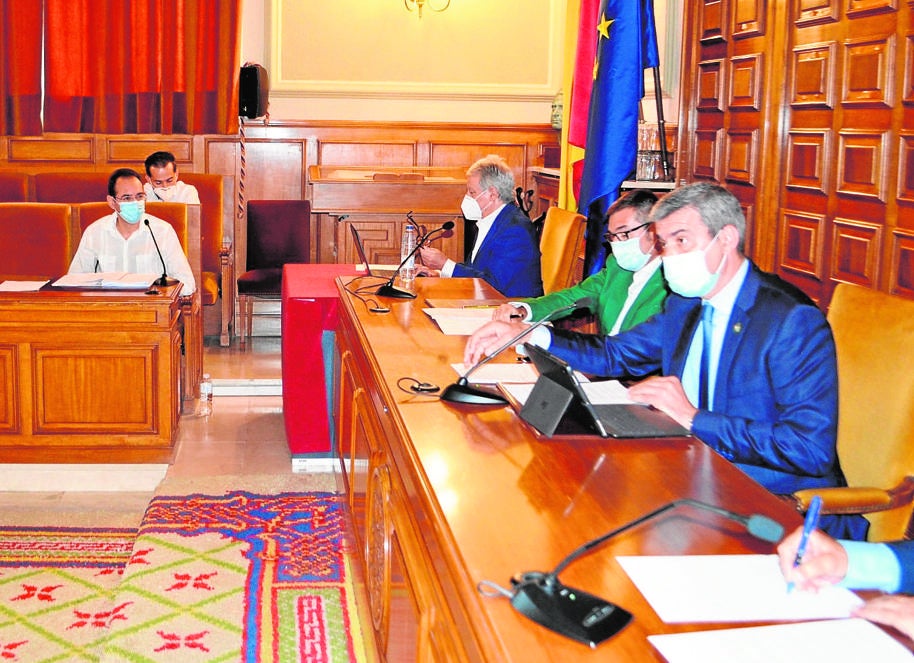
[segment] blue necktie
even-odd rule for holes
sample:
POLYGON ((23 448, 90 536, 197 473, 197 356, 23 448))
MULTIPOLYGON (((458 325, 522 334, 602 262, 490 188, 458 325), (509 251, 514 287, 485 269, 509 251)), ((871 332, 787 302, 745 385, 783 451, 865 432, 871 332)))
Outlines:
POLYGON ((713 306, 706 302, 702 302, 702 317, 701 321, 703 338, 699 382, 699 409, 706 410, 710 410, 710 361, 712 342, 712 322, 714 311, 713 306))

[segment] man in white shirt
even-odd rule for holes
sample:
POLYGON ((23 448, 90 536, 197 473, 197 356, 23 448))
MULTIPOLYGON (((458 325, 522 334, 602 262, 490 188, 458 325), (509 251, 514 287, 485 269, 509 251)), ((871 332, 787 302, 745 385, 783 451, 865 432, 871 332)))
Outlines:
POLYGON ((145 162, 146 182, 143 186, 147 199, 153 202, 171 202, 200 205, 199 195, 196 188, 179 180, 178 169, 174 155, 165 151, 157 151, 148 156, 145 162))
POLYGON ((92 223, 83 233, 80 243, 69 268, 69 273, 120 272, 143 274, 158 274, 164 272, 182 283, 182 295, 192 294, 196 288, 194 276, 176 233, 168 222, 145 213, 145 195, 141 175, 132 169, 124 168, 114 171, 109 179, 107 203, 115 212, 92 223), (156 242, 162 258, 156 249, 156 242))

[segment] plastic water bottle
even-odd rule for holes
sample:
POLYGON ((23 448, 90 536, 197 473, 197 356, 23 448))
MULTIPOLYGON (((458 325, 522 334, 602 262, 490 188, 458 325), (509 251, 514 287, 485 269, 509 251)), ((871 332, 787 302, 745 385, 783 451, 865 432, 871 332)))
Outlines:
POLYGON ((415 255, 410 255, 416 247, 417 239, 417 231, 415 225, 407 223, 404 227, 401 239, 401 245, 400 258, 401 262, 406 261, 402 266, 399 273, 401 283, 408 284, 416 277, 415 255), (408 260, 406 256, 410 256, 408 260))
POLYGON ((213 385, 209 374, 204 372, 199 387, 199 399, 196 414, 199 417, 207 417, 211 415, 213 411, 213 385))

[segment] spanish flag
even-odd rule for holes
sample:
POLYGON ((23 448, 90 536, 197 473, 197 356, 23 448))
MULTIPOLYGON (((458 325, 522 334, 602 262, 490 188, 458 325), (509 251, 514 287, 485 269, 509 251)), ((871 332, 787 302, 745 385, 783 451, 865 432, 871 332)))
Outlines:
POLYGON ((658 66, 659 59, 652 0, 581 0, 578 39, 568 117, 568 145, 585 148, 583 161, 572 161, 569 147, 567 164, 572 175, 572 187, 579 179, 581 188, 575 190, 578 211, 588 217, 584 272, 585 277, 601 270, 606 259, 602 239, 605 229, 605 212, 618 196, 620 185, 634 170, 637 153, 637 134, 640 102, 644 95, 644 69, 658 66), (583 125, 582 104, 587 101, 587 122, 583 125), (587 73, 591 82, 587 86, 587 73))

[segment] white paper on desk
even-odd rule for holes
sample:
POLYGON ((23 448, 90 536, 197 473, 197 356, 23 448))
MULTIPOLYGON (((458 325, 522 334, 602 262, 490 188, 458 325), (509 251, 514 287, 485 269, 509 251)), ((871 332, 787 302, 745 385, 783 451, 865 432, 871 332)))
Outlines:
POLYGON ((64 287, 70 287, 126 289, 139 289, 148 287, 161 275, 121 272, 95 272, 91 273, 71 273, 63 276, 54 282, 53 286, 64 287))
POLYGON ((776 555, 698 555, 694 556, 621 556, 616 559, 661 619, 667 623, 767 621, 837 618, 848 617, 852 608, 862 603, 861 599, 847 589, 834 586, 825 587, 817 593, 799 591, 787 592, 787 586, 779 567, 776 555))
POLYGON ((486 308, 473 309, 469 308, 437 308, 429 307, 422 310, 433 319, 445 335, 470 335, 482 326, 492 320, 492 308, 486 308))
POLYGON ((826 661, 830 663, 858 663, 862 661, 878 661, 882 663, 910 663, 914 658, 911 652, 875 625, 860 619, 834 620, 684 633, 647 636, 651 643, 669 663, 769 663, 773 661, 792 661, 801 662, 826 661))
POLYGON ((5 292, 32 292, 37 291, 46 284, 48 283, 48 280, 38 281, 25 281, 7 280, 0 283, 0 291, 5 292))
MULTIPOLYGON (((583 382, 581 386, 583 390, 592 404, 630 404, 635 402, 629 398, 627 388, 621 384, 618 380, 601 380, 603 381, 583 382)), ((579 382, 583 381, 579 377, 579 382)))
MULTIPOLYGON (((487 364, 474 371, 469 378, 470 383, 490 384, 501 383, 529 383, 531 387, 536 380, 538 375, 534 367, 525 362, 517 363, 493 363, 487 364)), ((451 365, 460 377, 464 374, 467 368, 462 362, 451 365)))

